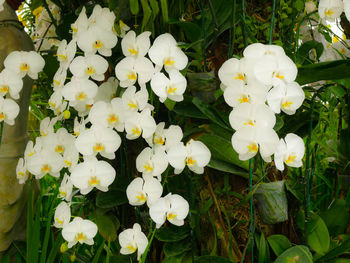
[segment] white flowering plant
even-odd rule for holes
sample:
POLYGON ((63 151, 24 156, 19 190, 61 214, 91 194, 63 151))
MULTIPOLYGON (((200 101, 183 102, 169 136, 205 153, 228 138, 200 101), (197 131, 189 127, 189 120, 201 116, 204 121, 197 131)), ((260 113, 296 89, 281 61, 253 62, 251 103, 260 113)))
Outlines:
POLYGON ((333 211, 349 211, 341 185, 322 174, 336 164, 339 172, 347 171, 345 146, 348 138, 345 131, 349 96, 347 51, 339 44, 347 43, 333 34, 327 23, 348 15, 347 0, 308 2, 281 1, 279 7, 274 0, 264 14, 262 7, 246 6, 232 0, 188 2, 143 0, 117 1, 83 1, 40 0, 26 2, 20 6, 17 16, 33 39, 35 51, 12 51, 4 59, 4 68, 0 73, 0 121, 1 129, 16 125, 22 110, 16 101, 22 97, 29 78, 33 80, 28 129, 31 135, 16 166, 16 183, 25 190, 19 200, 26 205, 27 221, 25 242, 17 241, 16 225, 11 235, 16 253, 29 262, 254 262, 284 262, 290 258, 296 262, 312 262, 321 258, 334 259, 333 247, 346 246, 336 236, 345 233, 346 215, 341 220, 341 231, 331 223, 333 211), (276 200, 269 211, 272 217, 281 210, 287 209, 287 219, 279 221, 283 227, 297 228, 309 247, 296 245, 295 234, 280 232, 264 221, 259 209, 269 205, 267 196, 262 206, 258 196, 262 193, 276 200), (324 42, 319 42, 317 34, 337 40, 332 45, 334 64, 326 61, 331 55, 324 42), (283 181, 282 193, 266 192, 260 187, 283 181), (286 189, 289 202, 298 206, 287 208, 281 200, 287 201, 286 189), (322 186, 331 191, 322 199, 322 186), (327 81, 317 90, 316 81, 327 81), (331 247, 331 237, 340 242, 331 247), (327 200, 334 195, 334 204, 327 200))

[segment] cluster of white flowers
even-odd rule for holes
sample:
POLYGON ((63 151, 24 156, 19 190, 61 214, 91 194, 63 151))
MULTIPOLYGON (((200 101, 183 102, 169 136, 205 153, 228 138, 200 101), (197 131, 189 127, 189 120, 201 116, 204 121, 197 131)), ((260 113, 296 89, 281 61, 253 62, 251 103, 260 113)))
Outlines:
POLYGON ((15 119, 18 115, 20 109, 18 105, 14 100, 19 100, 19 95, 23 87, 23 78, 27 75, 33 79, 38 79, 38 72, 42 71, 45 63, 44 59, 37 53, 33 51, 12 51, 6 58, 4 62, 4 69, 0 73, 0 122, 4 122, 10 125, 14 125, 15 119))
POLYGON ((293 61, 285 54, 283 48, 273 45, 265 45, 258 43, 247 46, 243 53, 244 57, 241 59, 231 58, 223 64, 219 71, 219 77, 222 83, 224 90, 224 98, 227 104, 233 108, 229 118, 230 123, 235 132, 232 137, 232 145, 241 160, 247 160, 255 156, 259 150, 262 158, 267 162, 271 162, 271 156, 275 154, 276 167, 280 170, 284 169, 283 162, 288 165, 294 167, 301 167, 304 153, 304 144, 302 139, 293 134, 288 134, 285 140, 279 140, 277 133, 273 129, 276 123, 275 113, 279 114, 282 111, 289 115, 294 114, 304 101, 305 95, 301 87, 295 81, 297 74, 297 68, 293 61))
MULTIPOLYGON (((23 184, 28 176, 28 170, 37 180, 48 174, 58 178, 64 168, 66 172, 59 188, 59 197, 63 199, 56 209, 54 226, 62 229, 62 235, 70 247, 77 243, 93 244, 93 238, 97 232, 97 227, 93 222, 77 217, 72 221, 70 208, 73 196, 78 193, 85 195, 94 189, 106 192, 115 179, 116 171, 104 158, 113 160, 122 140, 119 134, 125 131, 125 138, 132 140, 142 137, 149 145, 136 158, 136 167, 143 177, 135 178, 127 188, 126 194, 131 205, 141 205, 147 202, 151 219, 160 227, 167 220, 174 225, 183 225, 189 210, 189 203, 179 195, 170 193, 164 197, 161 176, 167 169, 169 164, 175 168, 175 174, 182 172, 186 165, 195 173, 202 174, 210 159, 210 151, 202 142, 191 140, 185 145, 182 141, 183 133, 179 126, 172 125, 165 129, 165 122, 157 124, 152 115, 153 107, 149 102, 148 82, 162 103, 167 99, 181 101, 187 85, 186 78, 179 72, 187 66, 188 58, 178 46, 174 38, 169 34, 159 35, 151 47, 150 32, 145 32, 136 37, 135 31, 123 32, 129 28, 124 24, 120 25, 123 37, 121 43, 122 51, 125 56, 116 66, 115 71, 117 79, 112 77, 105 81, 109 65, 105 57, 111 56, 118 39, 113 27, 115 16, 109 9, 96 5, 89 18, 84 7, 77 20, 72 25, 72 41, 62 40, 57 49, 57 56, 60 66, 53 79, 53 93, 49 100, 49 107, 56 114, 55 118, 45 118, 40 125, 40 134, 35 143, 29 142, 23 159, 19 161, 17 168, 17 177, 23 184), (74 133, 70 134, 65 128, 55 129, 55 124, 64 118, 69 118, 69 106, 79 112, 74 121, 74 133), (78 48, 85 54, 76 56, 78 48), (119 90, 120 96, 116 97, 118 86, 124 89, 119 90), (66 78, 69 73, 72 77, 66 78)), ((133 228, 123 231, 119 237, 122 254, 129 254, 138 250, 138 259, 144 251, 148 242, 139 225, 135 224, 133 228)))

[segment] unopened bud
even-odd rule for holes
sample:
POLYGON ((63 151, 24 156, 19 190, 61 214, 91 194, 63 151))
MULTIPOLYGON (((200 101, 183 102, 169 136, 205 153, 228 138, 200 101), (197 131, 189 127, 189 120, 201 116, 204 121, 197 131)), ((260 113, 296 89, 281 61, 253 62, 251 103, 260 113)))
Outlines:
POLYGON ((63 118, 65 119, 69 119, 71 115, 71 114, 69 110, 65 110, 63 113, 63 118))
POLYGON ((65 242, 61 244, 60 248, 60 252, 63 253, 67 251, 68 249, 68 247, 67 242, 65 242))

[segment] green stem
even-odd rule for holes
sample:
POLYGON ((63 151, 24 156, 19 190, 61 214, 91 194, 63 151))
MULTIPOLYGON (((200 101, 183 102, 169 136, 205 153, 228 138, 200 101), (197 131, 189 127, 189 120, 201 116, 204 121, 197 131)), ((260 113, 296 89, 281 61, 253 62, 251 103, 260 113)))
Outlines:
POLYGON ((109 239, 108 242, 108 246, 107 250, 106 263, 109 263, 110 259, 110 247, 111 243, 109 239))
POLYGON ((3 130, 4 128, 4 122, 3 120, 0 124, 0 147, 2 143, 3 130))
POLYGON ((243 34, 244 46, 246 47, 248 45, 246 29, 246 15, 245 0, 243 0, 241 1, 242 9, 242 28, 243 34))
POLYGON ((146 248, 141 258, 141 263, 145 263, 147 258, 147 255, 149 251, 150 247, 155 235, 157 229, 155 225, 153 232, 152 233, 151 239, 150 239, 146 248))
MULTIPOLYGON (((253 199, 253 195, 251 195, 250 202, 250 213, 251 217, 250 228, 250 233, 251 251, 251 262, 253 263, 254 261, 254 212, 253 199)), ((252 192, 253 188, 253 170, 252 159, 250 159, 249 162, 249 191, 252 192)))
POLYGON ((47 11, 52 23, 55 27, 56 29, 57 27, 57 22, 53 16, 53 15, 50 9, 49 8, 46 0, 44 0, 43 3, 43 5, 47 11))
POLYGON ((271 19, 270 30, 269 41, 269 45, 273 44, 272 43, 273 34, 274 24, 275 11, 276 7, 276 0, 273 0, 272 11, 271 19))
POLYGON ((206 38, 205 21, 204 3, 204 1, 201 1, 201 15, 202 33, 203 40, 202 47, 202 52, 203 60, 204 70, 205 72, 207 68, 206 61, 206 38))

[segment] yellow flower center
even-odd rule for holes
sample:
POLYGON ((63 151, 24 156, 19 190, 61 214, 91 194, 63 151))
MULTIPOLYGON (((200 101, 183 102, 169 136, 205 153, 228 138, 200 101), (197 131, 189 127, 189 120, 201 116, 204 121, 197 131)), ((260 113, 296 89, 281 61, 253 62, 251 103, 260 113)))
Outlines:
POLYGON ((59 191, 59 192, 64 198, 66 196, 66 192, 62 191, 59 191))
POLYGON ((118 116, 114 115, 115 114, 110 114, 108 118, 108 122, 111 124, 113 124, 117 122, 118 122, 118 116))
POLYGON ((56 104, 52 102, 50 102, 48 103, 50 107, 55 108, 56 106, 56 104))
POLYGON ((55 219, 58 224, 63 225, 64 221, 59 219, 59 218, 56 217, 55 219))
POLYGON ((196 162, 197 161, 191 158, 193 157, 189 157, 187 160, 186 164, 190 166, 195 164, 196 162))
POLYGON ((167 219, 170 220, 174 219, 178 216, 174 213, 170 213, 167 215, 167 219))
POLYGON ((96 143, 96 144, 93 148, 94 151, 97 152, 102 152, 104 149, 104 145, 101 143, 96 143))
POLYGON ((91 178, 88 182, 90 186, 95 186, 99 184, 100 180, 95 177, 97 176, 95 176, 91 178))
POLYGON ((283 103, 282 106, 284 109, 289 108, 290 108, 290 106, 294 103, 291 101, 287 101, 283 103))
POLYGON ((147 164, 145 166, 144 164, 144 169, 149 172, 153 171, 153 167, 151 165, 147 164))
POLYGON ((335 11, 329 10, 331 9, 326 9, 325 12, 325 16, 330 16, 335 13, 333 12, 335 11))
POLYGON ((140 136, 141 132, 138 128, 139 127, 136 127, 130 131, 135 135, 136 135, 140 136))
POLYGON ((71 26, 71 28, 75 34, 76 33, 78 32, 78 28, 71 26))
POLYGON ((136 250, 136 249, 133 245, 129 245, 125 247, 131 252, 135 252, 136 250))
POLYGON ((137 108, 137 104, 133 102, 130 101, 128 104, 129 108, 136 109, 137 108))
POLYGON ((70 161, 66 160, 64 160, 65 163, 69 168, 72 164, 70 161))
POLYGON ((63 153, 64 151, 64 147, 61 145, 57 145, 55 149, 55 151, 59 153, 63 153))
POLYGON ((258 149, 258 148, 257 144, 253 142, 252 144, 251 142, 251 144, 247 146, 248 150, 253 153, 257 153, 258 149))
POLYGON ((137 77, 135 73, 133 71, 131 74, 127 74, 127 78, 130 80, 135 80, 136 82, 137 77))
POLYGON ((156 144, 163 145, 165 142, 162 137, 156 138, 156 136, 154 140, 156 144))
POLYGON ((245 76, 243 74, 240 73, 234 78, 238 80, 238 79, 244 81, 245 81, 245 76))
POLYGON ((146 201, 146 198, 144 194, 142 193, 138 196, 136 196, 136 197, 139 202, 143 202, 146 201))
POLYGON ((49 165, 48 164, 44 164, 41 169, 42 172, 45 173, 49 173, 51 169, 49 165))
POLYGON ((104 46, 103 42, 102 42, 99 40, 98 40, 94 42, 93 46, 95 49, 99 49, 103 47, 104 46))
POLYGON ((170 86, 167 91, 169 94, 174 94, 176 92, 177 88, 175 87, 170 86))
POLYGON ((81 232, 76 235, 76 240, 80 242, 85 240, 86 236, 81 232))
POLYGON ((237 100, 241 103, 248 103, 249 101, 249 97, 246 95, 242 95, 242 97, 237 100))
POLYGON ((280 75, 278 72, 275 76, 275 77, 280 79, 283 80, 284 79, 284 75, 280 75))
POLYGON ((172 65, 176 62, 175 61, 170 59, 171 58, 167 58, 164 63, 164 65, 169 66, 174 66, 172 65))
POLYGON ((68 57, 62 54, 59 54, 58 57, 63 61, 65 61, 67 58, 68 57))
POLYGON ((296 158, 296 156, 294 155, 289 155, 287 159, 285 161, 286 164, 289 164, 293 162, 296 158))
POLYGON ((81 101, 85 99, 86 98, 86 94, 83 92, 79 92, 81 93, 78 93, 77 97, 76 95, 77 100, 81 101))
POLYGON ((6 85, 2 85, 0 88, 0 92, 3 93, 7 93, 9 91, 9 87, 6 85))
POLYGON ((95 68, 91 66, 87 67, 85 71, 88 76, 89 74, 89 76, 94 74, 95 72, 95 68))
POLYGON ((244 125, 248 125, 255 126, 254 122, 252 120, 248 120, 250 121, 244 123, 244 125))
POLYGON ((130 54, 135 55, 137 55, 138 51, 137 50, 133 48, 129 48, 128 50, 130 54))
POLYGON ((29 65, 27 63, 23 63, 20 67, 20 70, 24 72, 25 72, 29 70, 29 65))
POLYGON ((0 122, 4 120, 5 120, 6 116, 7 115, 2 112, 0 112, 0 122))

